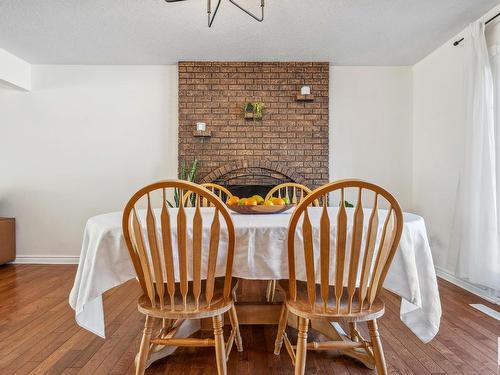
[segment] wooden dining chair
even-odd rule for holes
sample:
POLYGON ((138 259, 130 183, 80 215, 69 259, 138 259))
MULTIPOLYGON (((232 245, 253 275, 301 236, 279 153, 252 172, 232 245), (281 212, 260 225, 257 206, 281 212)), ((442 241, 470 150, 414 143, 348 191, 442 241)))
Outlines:
MULTIPOLYGON (((234 195, 228 189, 223 186, 213 183, 204 183, 199 185, 202 186, 216 195, 223 202, 225 202, 234 195)), ((193 193, 189 192, 185 194, 184 199, 188 208, 194 206, 194 201, 192 197, 193 193)), ((204 198, 200 202, 202 207, 213 206, 208 200, 204 198)))
POLYGON ((379 374, 387 374, 385 361, 377 326, 377 319, 384 314, 384 303, 378 296, 397 248, 402 233, 403 217, 399 204, 391 194, 377 185, 357 180, 343 180, 325 185, 312 192, 297 206, 290 219, 288 234, 288 261, 289 279, 279 284, 286 292, 286 298, 280 319, 275 345, 275 354, 280 354, 283 339, 287 350, 295 365, 295 374, 304 374, 307 350, 320 350, 337 349, 354 353, 362 351, 369 363, 374 363, 379 374), (307 342, 307 334, 310 320, 330 322, 343 321, 349 323, 350 336, 339 334, 341 341, 321 342, 307 342), (285 332, 289 312, 298 317, 298 338, 296 347, 292 346, 285 332), (348 231, 349 226, 345 200, 348 192, 353 192, 358 199, 352 214, 352 231, 348 231), (319 210, 319 240, 315 249, 313 238, 313 226, 310 219, 311 210, 319 210), (331 225, 330 211, 327 207, 328 196, 337 196, 329 201, 340 201, 335 225, 331 225), (304 259, 306 281, 299 281, 296 277, 296 259, 304 259), (363 338, 355 325, 360 322, 367 322, 370 340, 363 338), (301 232, 303 251, 295 252, 299 223, 301 232), (323 208, 311 208, 312 201, 322 198, 323 208), (363 203, 371 200, 371 208, 364 212, 363 203), (332 232, 335 236, 333 254, 331 254, 331 240, 332 232), (381 205, 387 207, 387 211, 377 210, 381 205), (384 218, 379 229, 379 214, 384 218), (369 212, 369 216, 366 222, 364 218, 369 212))
MULTIPOLYGON (((301 184, 295 183, 283 183, 276 186, 270 190, 266 196, 265 200, 269 200, 274 197, 283 198, 288 198, 291 204, 296 204, 301 202, 306 196, 312 192, 312 190, 306 186, 301 184)), ((316 206, 320 203, 315 202, 316 206)))
POLYGON ((232 292, 236 287, 236 282, 232 278, 232 270, 235 241, 234 225, 227 209, 217 196, 199 185, 187 181, 167 180, 146 186, 133 195, 126 205, 123 215, 122 222, 124 236, 143 294, 138 301, 138 310, 146 316, 145 325, 138 355, 136 359, 136 374, 143 374, 150 354, 163 346, 214 346, 218 373, 226 375, 226 362, 234 341, 241 352, 242 347, 236 312, 232 298, 232 292), (176 332, 185 319, 213 318, 214 339, 180 338, 175 337, 176 332), (203 250, 203 220, 200 201, 205 198, 214 208, 209 237, 205 242, 210 244, 206 255, 203 250), (182 198, 186 191, 194 194, 195 208, 185 208, 182 203, 175 209, 168 207, 167 197, 174 188, 182 198), (222 328, 222 315, 227 312, 233 329, 225 345, 222 328), (227 250, 221 252, 220 245, 221 220, 227 230, 227 250), (222 255, 226 255, 224 276, 216 277, 216 266, 222 255), (188 210, 192 210, 192 241, 188 241, 188 210), (139 209, 142 203, 146 207, 144 215, 139 209), (155 322, 161 327, 153 334, 155 322), (154 202, 158 202, 159 209, 154 212, 154 202), (172 233, 172 222, 176 222, 175 233, 172 233), (207 259, 207 263, 202 265, 202 259, 207 259))
MULTIPOLYGON (((269 200, 275 197, 280 198, 288 198, 291 204, 296 204, 303 201, 306 196, 312 192, 312 190, 306 186, 301 184, 295 183, 283 183, 276 186, 270 190, 266 196, 265 201, 269 200)), ((267 284, 266 296, 266 300, 270 302, 274 301, 277 280, 269 280, 267 284)), ((317 206, 320 204, 316 200, 313 204, 317 206)))

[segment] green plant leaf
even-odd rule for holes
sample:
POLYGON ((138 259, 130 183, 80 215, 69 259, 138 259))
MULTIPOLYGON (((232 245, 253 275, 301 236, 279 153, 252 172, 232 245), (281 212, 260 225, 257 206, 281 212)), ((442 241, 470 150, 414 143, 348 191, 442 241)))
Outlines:
POLYGON ((188 181, 193 182, 194 182, 197 173, 197 169, 198 161, 199 160, 195 159, 192 164, 189 175, 188 176, 188 181))
POLYGON ((180 189, 176 188, 174 190, 174 199, 175 207, 179 207, 179 190, 180 189))
POLYGON ((181 164, 180 176, 179 176, 181 180, 186 180, 186 164, 184 159, 181 164))

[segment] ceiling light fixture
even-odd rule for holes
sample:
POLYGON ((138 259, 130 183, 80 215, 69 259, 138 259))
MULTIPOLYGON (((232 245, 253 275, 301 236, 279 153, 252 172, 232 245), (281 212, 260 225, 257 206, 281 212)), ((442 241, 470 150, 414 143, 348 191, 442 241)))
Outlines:
MULTIPOLYGON (((234 0, 229 0, 230 4, 231 3, 250 16, 261 23, 264 19, 264 0, 261 0, 261 15, 260 17, 251 12, 244 8, 240 5, 234 0)), ((208 23, 208 27, 211 27, 212 25, 222 0, 218 0, 214 10, 213 15, 212 14, 211 0, 207 0, 207 9, 208 23)), ((178 2, 181 1, 186 1, 184 0, 164 0, 168 3, 178 2)))

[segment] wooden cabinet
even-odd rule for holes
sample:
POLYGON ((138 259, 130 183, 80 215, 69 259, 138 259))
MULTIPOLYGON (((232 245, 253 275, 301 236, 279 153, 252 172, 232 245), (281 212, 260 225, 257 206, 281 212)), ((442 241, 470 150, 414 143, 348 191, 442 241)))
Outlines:
POLYGON ((0 264, 2 264, 15 260, 16 256, 15 231, 15 218, 4 218, 0 217, 0 264))

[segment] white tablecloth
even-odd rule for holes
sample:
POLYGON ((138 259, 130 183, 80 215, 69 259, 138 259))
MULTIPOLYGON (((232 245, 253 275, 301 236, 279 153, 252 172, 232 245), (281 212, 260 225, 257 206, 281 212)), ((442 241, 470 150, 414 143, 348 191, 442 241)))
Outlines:
MULTIPOLYGON (((108 290, 136 277, 123 237, 121 223, 122 212, 116 212, 93 217, 88 220, 85 230, 79 265, 69 302, 75 313, 77 323, 84 328, 104 338, 105 332, 102 294, 108 290)), ((400 319, 424 342, 430 341, 438 332, 441 314, 441 308, 435 272, 424 221, 421 217, 405 212, 402 238, 385 282, 384 287, 401 297, 400 319)), ((286 238, 290 212, 272 215, 243 215, 232 213, 236 234, 236 244, 233 271, 233 276, 245 279, 287 279, 288 273, 286 238)), ((207 239, 214 210, 205 207, 202 211, 204 239, 207 239)), ((320 208, 310 208, 309 212, 314 231, 319 231, 320 208)), ((306 279, 302 260, 297 258, 297 278, 306 279)), ((227 234, 222 224, 220 251, 225 248, 227 234)), ((379 210, 379 224, 381 228, 386 214, 386 210, 379 210)), ((332 226, 334 226, 337 209, 332 207, 330 214, 332 226)), ((221 261, 217 266, 217 273, 222 276, 225 265, 221 261)), ((173 243, 175 244, 175 220, 172 220, 173 243)), ((187 209, 188 224, 193 214, 193 209, 187 209)), ((297 234, 297 254, 301 253, 299 239, 297 234)), ((332 249, 335 241, 335 227, 332 231, 332 249)), ((348 217, 352 217, 353 210, 348 208, 348 217)), ((365 226, 369 217, 368 210, 365 214, 365 226)), ((204 241, 204 251, 207 251, 208 243, 204 241)), ((318 251, 318 243, 314 243, 315 251, 318 251)), ((319 242, 319 236, 315 235, 315 240, 319 242)), ((192 230, 188 229, 188 239, 192 230)), ((140 212, 140 216, 144 217, 144 212, 140 212)))

